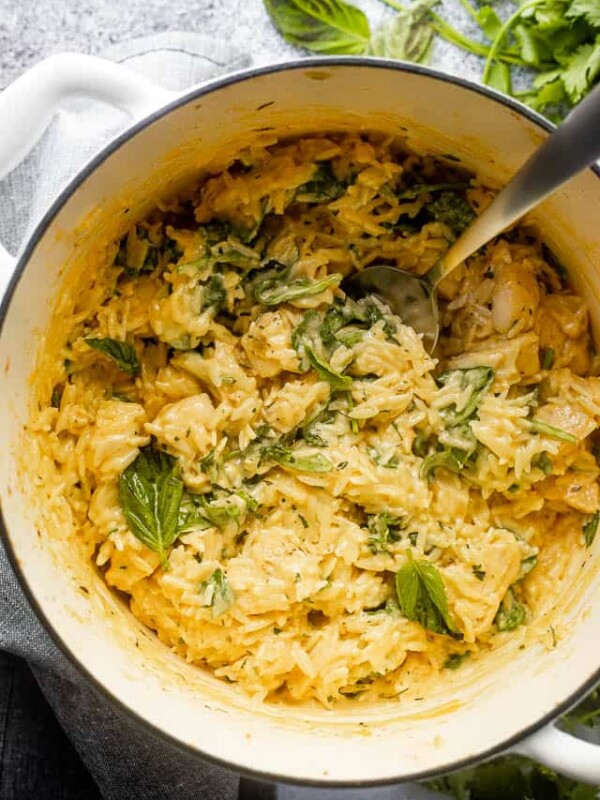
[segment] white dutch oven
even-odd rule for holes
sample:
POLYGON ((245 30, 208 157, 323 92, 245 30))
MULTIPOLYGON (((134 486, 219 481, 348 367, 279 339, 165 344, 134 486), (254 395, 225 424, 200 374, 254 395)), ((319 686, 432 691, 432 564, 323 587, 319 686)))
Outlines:
MULTIPOLYGON (((28 385, 39 341, 64 274, 79 268, 157 201, 211 164, 224 166, 244 144, 271 131, 282 135, 345 129, 403 131, 414 150, 456 155, 486 181, 497 185, 514 172, 548 133, 549 124, 522 106, 491 91, 426 69, 390 62, 357 58, 308 60, 236 74, 178 96, 152 86, 121 67, 89 57, 66 55, 51 58, 22 77, 0 96, 0 119, 10 120, 0 134, 0 174, 14 166, 44 130, 59 98, 79 92, 117 105, 132 115, 136 122, 87 165, 53 205, 16 261, 0 252, 0 281, 8 284, 0 312, 0 493, 4 542, 27 595, 51 635, 76 665, 107 695, 156 732, 209 759, 270 780, 329 786, 372 785, 421 779, 509 751, 526 754, 576 778, 600 785, 600 749, 561 732, 552 723, 600 679, 600 537, 560 603, 556 624, 534 632, 526 648, 506 647, 484 669, 466 665, 445 676, 438 692, 410 705, 398 701, 377 709, 360 706, 341 712, 254 707, 233 688, 178 660, 135 620, 61 537, 37 533, 28 492, 28 480, 19 463, 19 434, 27 415, 28 385), (554 630, 565 633, 552 643, 554 630), (95 587, 88 595, 80 585, 95 587)), ((588 298, 597 331, 600 327, 600 180, 588 169, 542 206, 537 214, 547 242, 570 270, 577 288, 588 298)))

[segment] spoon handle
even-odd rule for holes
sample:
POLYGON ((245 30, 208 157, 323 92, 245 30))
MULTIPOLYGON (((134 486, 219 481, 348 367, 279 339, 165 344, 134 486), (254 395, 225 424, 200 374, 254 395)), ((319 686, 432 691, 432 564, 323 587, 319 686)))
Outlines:
POLYGON ((468 257, 556 190, 560 185, 591 164, 600 157, 600 84, 568 116, 565 120, 545 141, 524 164, 505 187, 457 240, 438 263, 425 277, 433 287, 468 257))

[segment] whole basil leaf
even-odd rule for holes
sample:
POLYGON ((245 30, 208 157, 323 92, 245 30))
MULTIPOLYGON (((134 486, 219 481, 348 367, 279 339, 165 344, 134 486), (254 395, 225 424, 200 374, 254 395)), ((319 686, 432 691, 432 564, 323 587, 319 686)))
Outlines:
POLYGON ((129 375, 134 376, 139 374, 141 368, 134 347, 129 343, 109 338, 88 338, 84 341, 92 348, 111 358, 122 371, 129 375))
POLYGON ((420 63, 428 63, 435 30, 431 25, 429 12, 440 0, 416 0, 410 6, 398 11, 397 15, 390 21, 383 24, 373 35, 367 53, 372 55, 420 63))
POLYGON ((408 551, 408 560, 396 574, 395 582, 397 595, 400 608, 405 617, 418 623, 423 627, 436 633, 448 635, 461 640, 463 635, 458 628, 448 608, 447 598, 443 582, 440 573, 433 563, 424 559, 415 559, 411 551, 408 551))
POLYGON ((362 11, 344 0, 263 0, 266 10, 275 26, 289 43, 323 54, 362 54, 367 47, 370 37, 370 26, 367 18, 362 11))
POLYGON ((148 447, 141 450, 137 458, 119 477, 119 498, 124 516, 133 534, 147 547, 160 555, 163 568, 167 567, 166 553, 179 535, 180 508, 184 489, 183 483, 177 474, 177 459, 161 451, 148 447))

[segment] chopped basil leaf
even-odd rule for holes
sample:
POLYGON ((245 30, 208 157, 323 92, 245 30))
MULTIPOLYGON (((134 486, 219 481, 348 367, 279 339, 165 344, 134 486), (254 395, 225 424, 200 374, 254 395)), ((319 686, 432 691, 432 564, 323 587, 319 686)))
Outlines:
POLYGON ((534 554, 522 560, 521 562, 518 580, 521 580, 528 574, 537 566, 538 560, 538 556, 534 554))
POLYGON ((239 527, 243 519, 248 512, 255 514, 258 509, 259 505, 255 498, 243 489, 228 494, 224 492, 211 493, 203 495, 187 495, 183 502, 180 517, 180 532, 194 530, 200 530, 210 527, 224 528, 232 523, 239 527))
POLYGON ((453 473, 458 474, 464 466, 470 454, 455 448, 452 448, 431 454, 423 459, 420 469, 420 477, 433 482, 437 469, 445 469, 453 473))
POLYGON ((457 670, 471 654, 467 651, 463 653, 454 653, 448 656, 446 660, 443 665, 443 669, 457 670))
POLYGON ((221 263, 246 271, 250 271, 259 267, 261 259, 260 255, 254 250, 229 236, 226 241, 222 241, 210 247, 210 255, 207 261, 214 264, 221 263))
POLYGON ((467 228, 476 215, 465 199, 455 192, 451 191, 443 191, 440 196, 427 205, 426 210, 436 221, 445 223, 457 237, 467 228))
POLYGON ((434 564, 424 559, 417 560, 408 550, 408 560, 396 574, 395 582, 397 595, 400 608, 405 617, 420 624, 425 628, 439 634, 449 635, 462 640, 463 636, 458 628, 448 608, 446 592, 440 573, 434 564))
POLYGON ((482 396, 492 383, 494 376, 494 370, 487 366, 451 370, 441 374, 436 380, 438 386, 454 385, 462 392, 469 390, 470 394, 463 408, 459 411, 454 403, 442 410, 441 414, 446 422, 452 426, 460 425, 473 417, 477 409, 482 396))
POLYGON ((107 356, 115 362, 119 369, 129 375, 134 376, 139 374, 141 368, 134 348, 131 344, 110 338, 85 338, 86 344, 97 351, 107 356))
POLYGON ((555 351, 551 348, 547 348, 542 351, 540 362, 541 362, 541 368, 544 370, 550 370, 554 364, 555 356, 555 351))
POLYGON ((272 461, 301 472, 314 472, 318 473, 331 471, 333 467, 332 463, 320 453, 310 454, 303 455, 280 443, 277 443, 264 447, 260 450, 261 461, 272 461))
POLYGON ((225 305, 226 299, 226 291, 223 284, 223 280, 221 274, 214 274, 204 287, 203 290, 202 309, 214 307, 217 312, 225 305))
POLYGON ((412 446, 412 453, 417 456, 423 458, 427 455, 429 436, 426 432, 422 431, 417 431, 412 446))
POLYGON ((336 199, 345 193, 347 184, 336 177, 333 171, 331 162, 325 162, 318 165, 312 178, 306 183, 302 185, 296 190, 295 198, 295 202, 312 203, 328 202, 336 199))
POLYGON ((374 448, 368 448, 368 453, 371 460, 374 464, 387 468, 397 468, 399 464, 399 458, 397 454, 392 454, 386 461, 382 455, 374 448))
POLYGON ((53 408, 59 409, 61 404, 62 395, 63 389, 58 387, 55 387, 52 392, 51 397, 51 401, 50 403, 53 408))
POLYGON ((367 524, 370 535, 368 539, 368 544, 369 548, 373 554, 389 552, 388 545, 400 541, 401 537, 401 531, 406 527, 402 518, 385 513, 368 516, 367 524))
POLYGON ((547 476, 551 475, 552 471, 552 463, 546 451, 544 451, 534 456, 531 462, 532 466, 540 470, 547 476))
POLYGON ((331 385, 333 389, 344 390, 350 389, 352 385, 352 378, 341 374, 331 369, 331 367, 323 361, 319 359, 311 346, 305 344, 304 349, 310 363, 322 380, 326 381, 331 385))
POLYGON ((212 483, 216 482, 218 470, 218 465, 216 459, 215 451, 211 450, 207 455, 200 459, 199 463, 202 471, 203 472, 208 475, 212 483))
POLYGON ((593 516, 583 527, 583 534, 586 547, 590 548, 595 539, 600 522, 600 511, 597 511, 593 516))
POLYGON ((160 554, 164 569, 167 564, 166 552, 179 535, 179 515, 183 492, 183 483, 177 474, 177 460, 166 453, 147 447, 142 449, 136 459, 119 477, 119 499, 124 516, 133 534, 150 549, 160 554))
POLYGON ((233 592, 226 577, 219 567, 212 574, 209 579, 203 582, 200 587, 200 592, 203 594, 204 606, 211 608, 211 616, 214 618, 224 614, 231 606, 234 603, 235 597, 233 592))
POLYGON ((571 443, 577 443, 577 438, 573 435, 561 429, 536 419, 529 420, 531 430, 538 433, 544 434, 553 438, 571 443))
POLYGON ((304 316, 299 325, 292 331, 291 338, 292 346, 296 350, 302 369, 306 372, 310 367, 310 363, 306 349, 307 345, 311 346, 320 341, 319 335, 320 315, 314 310, 309 310, 304 316))
POLYGON ((525 622, 526 616, 526 611, 524 607, 516 598, 512 589, 509 588, 499 608, 494 621, 499 631, 512 631, 525 622))
POLYGON ((265 280, 254 289, 254 297, 260 304, 273 306, 301 298, 314 296, 322 293, 332 286, 337 286, 342 279, 342 275, 335 273, 319 281, 314 281, 307 278, 300 278, 290 281, 286 280, 287 275, 279 279, 270 278, 265 280))
POLYGON ((413 200, 422 195, 447 190, 463 190, 469 188, 469 183, 456 183, 458 184, 445 183, 441 184, 416 184, 406 189, 404 189, 397 194, 397 198, 400 200, 413 200))

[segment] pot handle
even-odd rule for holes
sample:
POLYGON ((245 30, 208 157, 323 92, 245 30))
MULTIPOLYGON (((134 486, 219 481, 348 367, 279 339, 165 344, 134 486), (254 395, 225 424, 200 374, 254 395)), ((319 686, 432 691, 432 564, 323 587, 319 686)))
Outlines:
POLYGON ((561 730, 554 725, 549 725, 526 739, 511 749, 511 752, 536 760, 564 775, 573 779, 596 786, 600 786, 600 746, 571 735, 561 730))
POLYGON ((0 179, 13 169, 33 147, 47 127, 60 100, 69 96, 84 95, 120 108, 134 118, 139 119, 175 98, 178 94, 158 86, 123 66, 98 57, 72 53, 62 53, 45 59, 20 76, 0 94, 0 119, 10 120, 10 124, 3 127, 0 143, 0 179))
MULTIPOLYGON (((160 87, 121 65, 94 56, 71 53, 64 53, 49 57, 27 71, 0 93, 0 118, 10 122, 3 127, 0 139, 0 181, 22 160, 38 141, 48 126, 60 101, 69 96, 83 95, 120 108, 135 120, 140 119, 174 99, 178 94, 160 87)), ((15 261, 0 243, 0 299, 12 273, 15 261)))

